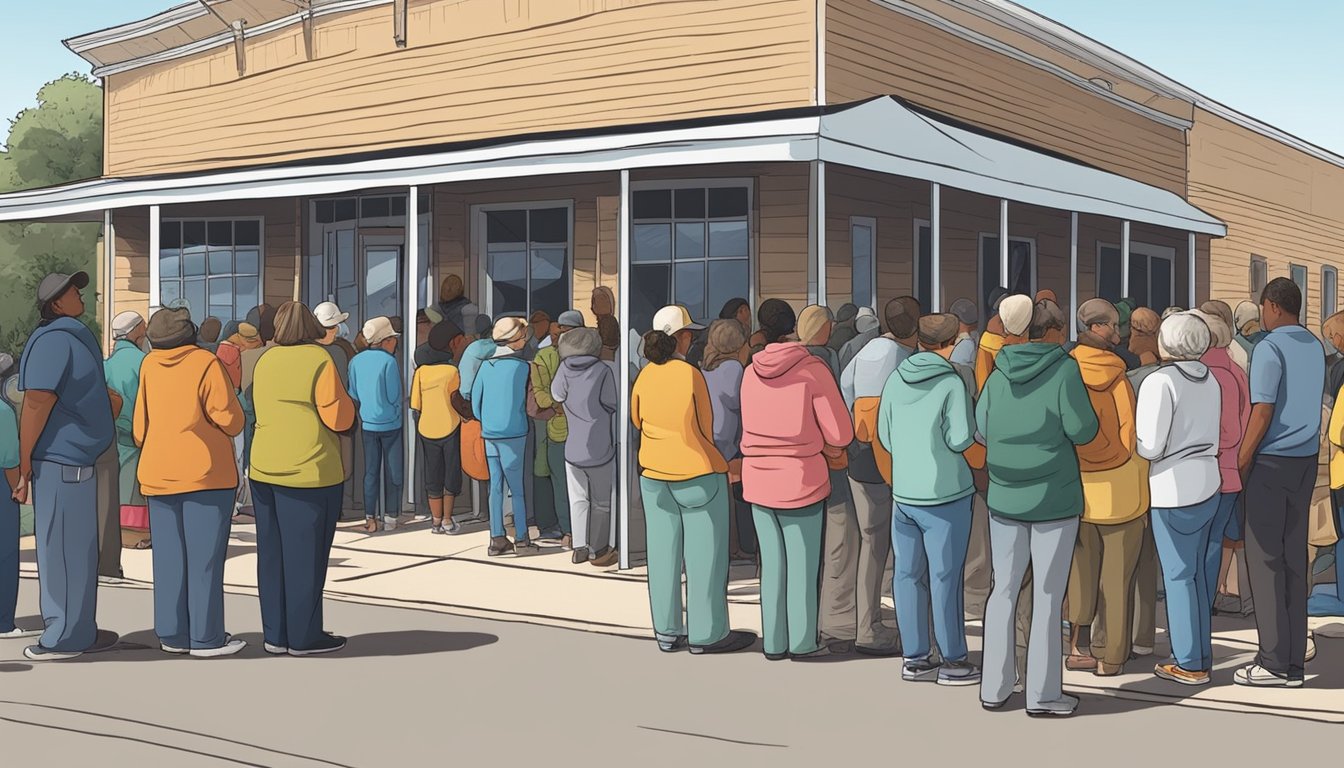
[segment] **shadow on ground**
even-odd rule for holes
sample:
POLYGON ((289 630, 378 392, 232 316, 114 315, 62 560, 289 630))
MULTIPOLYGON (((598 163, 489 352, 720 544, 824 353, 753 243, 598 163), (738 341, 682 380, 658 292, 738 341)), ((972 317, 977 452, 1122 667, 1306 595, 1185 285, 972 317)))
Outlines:
MULTIPOLYGON (((446 632, 426 630, 408 630, 406 631, 363 634, 350 637, 346 648, 336 654, 309 658, 368 658, 409 656, 468 651, 498 642, 498 636, 486 633, 468 632, 446 632)), ((151 629, 125 634, 111 651, 94 654, 87 654, 72 661, 83 662, 116 661, 120 662, 179 661, 183 658, 163 653, 159 648, 158 638, 151 629)), ((263 637, 259 632, 236 635, 249 645, 235 658, 280 658, 267 655, 263 648, 263 637)))

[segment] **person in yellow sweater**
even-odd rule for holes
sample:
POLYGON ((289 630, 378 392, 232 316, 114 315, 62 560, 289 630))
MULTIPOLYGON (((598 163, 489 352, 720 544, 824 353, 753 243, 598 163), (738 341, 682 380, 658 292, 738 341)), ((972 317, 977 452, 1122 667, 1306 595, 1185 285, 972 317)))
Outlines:
POLYGON ((684 307, 674 305, 662 308, 654 317, 653 330, 644 336, 644 354, 649 363, 640 373, 631 394, 630 411, 633 425, 640 433, 639 464, 642 468, 640 488, 646 518, 649 596, 656 639, 662 652, 676 652, 689 646, 692 654, 737 652, 750 646, 756 638, 755 634, 730 630, 727 607, 729 504, 728 465, 713 441, 713 410, 708 388, 702 373, 684 360, 696 332, 704 327, 694 323, 684 307), (683 618, 682 573, 685 569, 687 601, 683 618))
MULTIPOLYGON (((458 392, 461 383, 458 368, 450 363, 434 362, 417 367, 413 376, 410 394, 410 408, 419 414, 417 422, 417 436, 424 459, 424 482, 432 522, 431 533, 457 535, 462 529, 452 518, 453 502, 461 492, 462 478, 460 416, 452 406, 451 395, 458 392)), ((453 359, 458 359, 466 344, 465 336, 455 324, 445 321, 434 325, 429 332, 427 343, 436 352, 452 354, 453 359)))
POLYGON ((147 335, 153 347, 141 366, 132 424, 132 438, 141 451, 136 477, 148 504, 153 545, 155 631, 164 653, 212 658, 236 654, 247 644, 225 632, 223 600, 224 567, 238 474, 233 452, 233 440, 244 428, 244 413, 223 365, 215 355, 197 345, 197 330, 186 308, 160 310, 148 321, 147 335))
POLYGON ((352 427, 356 408, 340 379, 331 355, 317 342, 325 332, 306 305, 289 301, 276 312, 274 346, 256 363, 252 400, 257 421, 250 455, 249 474, 256 513, 259 599, 261 606, 265 650, 271 654, 301 656, 333 652, 345 647, 345 638, 326 633, 323 628, 322 595, 335 528, 341 513, 342 490, 345 476, 338 434, 352 427))

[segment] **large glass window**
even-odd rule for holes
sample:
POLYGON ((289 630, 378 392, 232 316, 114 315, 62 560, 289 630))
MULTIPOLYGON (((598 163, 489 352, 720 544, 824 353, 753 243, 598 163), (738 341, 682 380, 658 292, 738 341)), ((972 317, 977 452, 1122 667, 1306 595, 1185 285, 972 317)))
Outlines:
MULTIPOLYGON (((1161 248, 1140 243, 1131 243, 1129 275, 1129 297, 1134 299, 1139 306, 1150 308, 1160 313, 1174 303, 1174 250, 1161 248)), ((1098 244, 1097 296, 1116 303, 1124 297, 1122 280, 1123 256, 1120 245, 1098 244)))
POLYGON ((554 317, 570 307, 569 267, 570 259, 570 209, 566 207, 524 207, 484 211, 485 261, 491 296, 490 310, 492 315, 519 314, 526 315, 541 309, 554 317))
POLYGON ((262 223, 259 219, 234 220, 164 220, 160 226, 160 302, 163 307, 187 306, 195 323, 212 316, 223 322, 243 319, 249 310, 261 303, 262 223))
MULTIPOLYGON (((1035 241, 1009 237, 1009 273, 1006 285, 1010 294, 1022 294, 1034 297, 1035 289, 1035 241)), ((989 296, 1000 283, 1000 238, 996 235, 982 234, 980 239, 981 249, 981 263, 980 268, 981 286, 980 307, 990 307, 989 296)), ((983 316, 990 313, 987 309, 983 316)))
POLYGON ((641 331, 648 329, 657 310, 668 303, 683 304, 696 320, 714 319, 722 306, 732 298, 749 296, 750 280, 749 188, 745 186, 703 187, 699 185, 681 188, 636 190, 633 195, 631 326, 641 331))

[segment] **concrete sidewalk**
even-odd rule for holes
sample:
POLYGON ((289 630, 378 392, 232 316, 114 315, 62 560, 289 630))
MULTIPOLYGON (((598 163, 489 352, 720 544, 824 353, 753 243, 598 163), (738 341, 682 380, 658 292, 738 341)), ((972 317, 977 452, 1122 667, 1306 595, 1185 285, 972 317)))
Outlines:
MULTIPOLYGON (((474 523, 458 536, 432 535, 427 522, 404 524, 394 532, 366 535, 354 524, 342 526, 336 533, 326 591, 333 600, 410 608, 640 638, 652 636, 644 568, 621 571, 572 564, 569 551, 545 545, 537 556, 488 558, 489 533, 484 524, 474 523)), ((1297 690, 1245 688, 1231 684, 1232 672, 1255 656, 1256 636, 1253 618, 1215 618, 1215 684, 1202 688, 1188 688, 1154 678, 1151 665, 1166 654, 1165 633, 1159 631, 1157 656, 1129 662, 1126 675, 1103 679, 1087 673, 1065 672, 1065 684, 1070 690, 1147 702, 1281 716, 1344 724, 1344 638, 1344 621, 1311 620, 1317 632, 1318 656, 1308 667, 1307 686, 1297 690)), ((225 573, 226 587, 232 593, 256 594, 255 532, 251 525, 234 526, 225 573)), ((731 626, 758 632, 761 627, 755 566, 733 567, 729 593, 731 626)), ((128 588, 152 589, 152 551, 122 550, 128 588)), ((32 537, 24 538, 24 576, 36 578, 32 537)), ((980 651, 979 624, 967 626, 972 653, 980 651)), ((885 599, 887 623, 895 625, 890 597, 885 599)), ((894 680, 900 671, 894 660, 889 671, 894 680)))

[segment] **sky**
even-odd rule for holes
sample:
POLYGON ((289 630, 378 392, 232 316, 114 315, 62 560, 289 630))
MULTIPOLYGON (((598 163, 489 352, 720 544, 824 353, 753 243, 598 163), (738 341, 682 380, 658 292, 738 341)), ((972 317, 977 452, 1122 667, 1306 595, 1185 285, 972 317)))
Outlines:
MULTIPOLYGON (((1218 101, 1344 155, 1344 105, 1339 30, 1344 28, 1344 3, 1339 0, 1017 0, 1023 4, 1131 56, 1218 101)), ((4 0, 0 19, 0 115, 10 118, 34 103, 37 89, 44 83, 72 70, 88 74, 89 65, 62 46, 62 39, 151 15, 175 4, 173 0, 54 0, 47 2, 4 0)))

